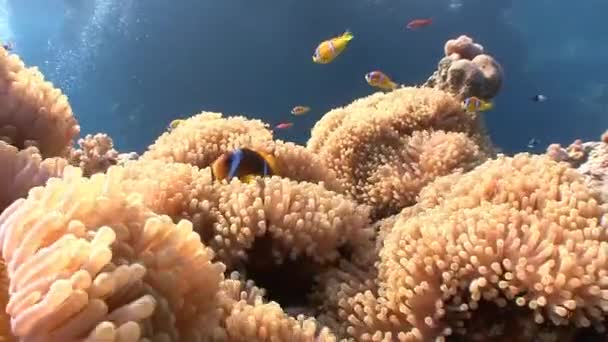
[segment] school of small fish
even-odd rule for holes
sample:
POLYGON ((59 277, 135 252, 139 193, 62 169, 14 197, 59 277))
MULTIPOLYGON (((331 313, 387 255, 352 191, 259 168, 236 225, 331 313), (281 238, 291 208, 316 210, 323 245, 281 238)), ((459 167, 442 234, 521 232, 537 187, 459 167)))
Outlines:
MULTIPOLYGON (((259 176, 264 177, 279 174, 276 162, 272 156, 254 149, 244 148, 240 148, 227 152, 218 158, 212 165, 211 169, 213 178, 219 180, 229 180, 236 177, 245 182, 250 182, 259 176)), ((317 64, 329 64, 342 54, 355 36, 347 29, 343 34, 323 41, 316 47, 312 56, 312 61, 317 64)), ((385 91, 390 91, 398 88, 398 84, 391 79, 388 75, 379 70, 374 70, 364 74, 364 79, 369 86, 385 91)), ((476 97, 469 97, 462 101, 462 109, 468 113, 484 112, 493 109, 493 103, 476 97)), ((406 30, 418 30, 433 24, 433 18, 425 18, 410 20, 406 25, 406 30)), ((311 107, 303 105, 295 105, 290 112, 293 116, 301 116, 311 111, 311 107)), ((166 129, 171 132, 181 125, 186 119, 173 119, 166 129)), ((294 126, 294 122, 286 121, 275 125, 274 129, 285 130, 294 126)), ((16 43, 10 41, 2 43, 2 47, 8 52, 13 52, 16 43)), ((548 97, 540 93, 530 98, 535 102, 546 102, 548 97)), ((526 146, 531 149, 537 146, 540 141, 536 138, 531 138, 526 146)))
MULTIPOLYGON (((312 61, 317 64, 329 64, 345 51, 350 42, 355 38, 350 30, 347 30, 340 35, 325 40, 319 43, 315 49, 312 56, 312 61)), ((385 91, 390 91, 396 89, 399 85, 395 82, 386 74, 382 71, 378 70, 374 70, 364 74, 364 79, 369 86, 385 91)), ((463 110, 469 113, 480 112, 484 112, 493 109, 493 103, 476 97, 470 97, 463 100, 462 105, 463 110)), ((407 30, 418 30, 433 24, 433 18, 420 18, 409 21, 405 26, 407 30)), ((295 105, 290 112, 294 116, 301 116, 311 111, 311 107, 303 105, 295 105)), ((285 130, 294 126, 294 122, 286 121, 275 124, 274 128, 278 130, 285 130)), ((171 131, 184 121, 181 119, 175 119, 169 125, 167 130, 171 131)), ((532 97, 532 100, 536 102, 543 102, 547 100, 546 95, 538 94, 532 97)))
MULTIPOLYGON (((229 180, 236 177, 245 182, 250 182, 259 176, 263 177, 280 173, 272 156, 254 149, 240 148, 226 153, 217 159, 212 165, 212 173, 214 178, 220 180, 229 180)), ((317 64, 329 64, 345 51, 350 42, 355 38, 350 30, 346 30, 343 34, 325 40, 318 44, 312 55, 312 61, 317 64)), ((400 86, 381 70, 374 70, 364 74, 364 79, 369 86, 385 91, 392 91, 400 86)), ((492 102, 476 97, 470 97, 463 100, 461 104, 463 110, 469 113, 485 112, 490 110, 495 106, 492 102)), ((407 30, 418 30, 433 24, 433 18, 424 18, 410 20, 406 25, 407 30)), ((294 116, 301 116, 311 111, 311 107, 304 105, 295 105, 289 113, 294 116)), ((280 130, 285 130, 294 126, 294 122, 287 121, 276 124, 274 128, 280 130)), ((538 94, 530 98, 535 102, 543 102, 547 100, 546 95, 538 94)), ((528 142, 528 148, 534 148, 540 141, 532 137, 528 142)), ((169 126, 170 130, 174 129, 184 120, 176 119, 171 122, 169 126)))

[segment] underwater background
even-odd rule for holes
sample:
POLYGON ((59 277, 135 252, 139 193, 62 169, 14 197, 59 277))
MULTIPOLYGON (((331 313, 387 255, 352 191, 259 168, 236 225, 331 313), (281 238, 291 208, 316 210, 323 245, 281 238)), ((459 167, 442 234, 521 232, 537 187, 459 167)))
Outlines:
POLYGON ((280 1, 204 0, 190 1, 0 0, 0 309, 0 342, 28 341, 321 342, 352 341, 411 341, 573 342, 608 341, 608 131, 604 116, 608 106, 606 26, 602 22, 608 6, 595 0, 573 5, 551 2, 442 0, 432 1, 280 1))
POLYGON ((493 142, 507 154, 526 150, 531 137, 541 140, 534 152, 544 151, 549 143, 569 144, 573 139, 595 140, 608 125, 608 58, 607 29, 604 23, 608 2, 601 0, 578 2, 536 1, 442 0, 409 1, 393 0, 276 1, 224 0, 171 1, 151 0, 1 0, 0 5, 0 39, 14 42, 14 51, 29 65, 37 65, 45 76, 67 95, 82 128, 81 134, 105 132, 112 137, 118 150, 142 152, 175 118, 186 117, 204 110, 261 119, 272 124, 293 119, 295 125, 290 129, 277 132, 277 138, 305 143, 313 125, 325 112, 376 91, 364 82, 363 74, 374 69, 383 70, 397 82, 409 85, 422 84, 436 68, 436 63, 443 55, 443 43, 464 33, 482 44, 486 51, 502 64, 505 76, 503 87, 495 101, 495 109, 486 113, 486 124, 493 142), (313 64, 311 56, 318 42, 341 33, 349 28, 355 36, 346 53, 329 65, 313 64), (405 26, 411 19, 433 17, 433 25, 417 31, 407 31, 405 26), (307 115, 295 118, 289 116, 290 109, 299 103, 313 108, 307 115), (530 101, 538 93, 549 99, 541 103, 530 101))

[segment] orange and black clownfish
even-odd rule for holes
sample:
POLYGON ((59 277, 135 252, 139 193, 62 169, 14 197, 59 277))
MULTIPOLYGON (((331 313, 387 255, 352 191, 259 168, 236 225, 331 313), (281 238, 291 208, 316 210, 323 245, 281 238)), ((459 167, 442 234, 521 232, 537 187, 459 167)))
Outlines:
POLYGON ((239 148, 232 151, 226 152, 213 162, 211 166, 212 176, 214 180, 226 180, 230 181, 232 178, 237 177, 244 183, 249 183, 253 181, 256 176, 271 176, 277 174, 277 168, 276 161, 273 156, 267 154, 262 152, 247 148, 239 148))

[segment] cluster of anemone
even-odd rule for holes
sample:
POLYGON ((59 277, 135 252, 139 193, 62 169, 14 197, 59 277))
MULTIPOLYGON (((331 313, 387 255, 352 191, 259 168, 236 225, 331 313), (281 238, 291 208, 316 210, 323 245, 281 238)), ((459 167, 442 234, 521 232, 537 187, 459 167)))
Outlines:
POLYGON ((267 124, 257 119, 204 112, 191 116, 170 132, 163 133, 142 155, 118 153, 106 134, 88 135, 72 146, 80 130, 66 97, 34 68, 26 68, 17 56, 0 49, 0 219, 0 297, 4 310, 0 314, 0 341, 438 341, 582 341, 605 338, 608 313, 608 252, 606 188, 604 182, 608 138, 592 146, 579 143, 565 151, 556 145, 545 155, 496 155, 484 128, 482 115, 461 110, 462 96, 494 97, 500 87, 503 72, 499 64, 467 36, 446 42, 446 56, 435 75, 423 87, 405 87, 386 93, 376 93, 328 112, 316 123, 306 146, 275 139, 267 124), (277 173, 247 183, 237 179, 219 180, 212 176, 211 164, 225 153, 245 147, 274 157, 277 173))

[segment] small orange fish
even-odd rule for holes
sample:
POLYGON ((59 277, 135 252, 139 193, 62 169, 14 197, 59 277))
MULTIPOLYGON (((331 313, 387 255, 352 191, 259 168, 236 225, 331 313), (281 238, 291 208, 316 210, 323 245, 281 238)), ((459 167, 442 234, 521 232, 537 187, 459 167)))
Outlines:
POLYGON ((468 113, 484 112, 493 109, 493 103, 491 102, 485 101, 473 96, 466 99, 462 101, 461 105, 464 111, 468 113))
POLYGON ((316 48, 312 58, 315 63, 323 64, 327 64, 334 60, 336 57, 342 53, 348 44, 354 37, 352 33, 347 30, 340 36, 329 39, 322 42, 316 48))
POLYGON ((242 182, 251 183, 258 176, 271 176, 278 173, 277 163, 273 156, 257 150, 246 148, 239 148, 232 151, 227 152, 220 156, 212 163, 211 168, 212 178, 215 180, 229 180, 235 177, 239 178, 242 182))
POLYGON ((275 128, 280 129, 287 129, 292 127, 293 125, 293 123, 289 122, 284 122, 276 125, 275 128))
POLYGON ((415 19, 411 21, 407 24, 407 28, 411 30, 413 30, 431 25, 433 22, 432 18, 429 18, 425 19, 415 19))
POLYGON ((310 111, 310 107, 304 106, 296 106, 291 110, 291 114, 296 115, 302 115, 310 111))
POLYGON ((380 71, 371 71, 366 74, 365 77, 366 82, 371 86, 379 88, 385 90, 391 90, 395 89, 399 86, 390 79, 387 75, 380 71))

